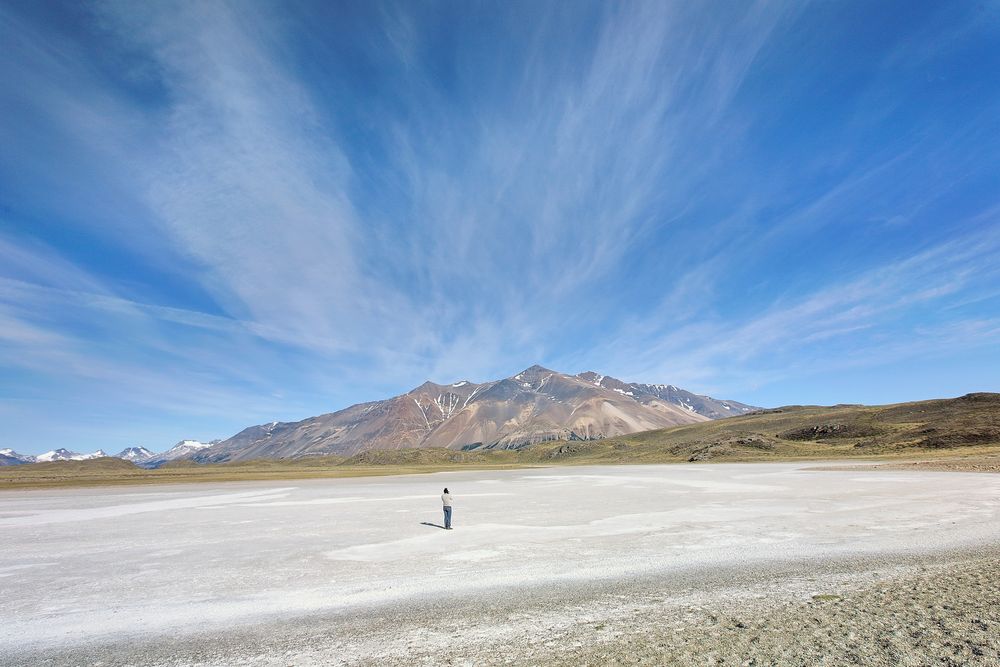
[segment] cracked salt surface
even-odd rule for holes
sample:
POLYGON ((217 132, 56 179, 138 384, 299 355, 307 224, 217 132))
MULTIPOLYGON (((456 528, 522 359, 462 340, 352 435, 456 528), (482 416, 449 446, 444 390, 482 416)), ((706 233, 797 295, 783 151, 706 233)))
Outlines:
POLYGON ((933 472, 872 473, 809 470, 813 463, 680 466, 631 466, 446 473, 385 478, 294 481, 294 487, 271 482, 172 486, 163 492, 105 489, 11 492, 0 495, 6 515, 0 518, 0 593, 4 601, 5 633, 0 638, 0 649, 52 647, 134 635, 165 636, 253 625, 270 619, 349 610, 360 612, 403 601, 429 598, 443 590, 469 598, 498 589, 526 590, 553 583, 609 581, 688 568, 903 552, 921 553, 1000 540, 1000 476, 933 472), (441 524, 439 492, 447 484, 456 500, 454 532, 430 524, 441 524))

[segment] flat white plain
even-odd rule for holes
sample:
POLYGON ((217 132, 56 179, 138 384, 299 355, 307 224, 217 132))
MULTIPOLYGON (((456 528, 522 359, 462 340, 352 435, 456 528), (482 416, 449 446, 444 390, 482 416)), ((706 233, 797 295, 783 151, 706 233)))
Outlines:
POLYGON ((806 463, 584 467, 444 473, 395 477, 9 492, 0 495, 0 583, 5 615, 0 648, 43 648, 132 635, 182 635, 186 632, 261 622, 271 617, 366 609, 441 592, 472 596, 487 589, 535 587, 547 583, 611 579, 691 568, 757 564, 792 559, 830 559, 864 554, 917 553, 1000 541, 1000 476, 970 473, 825 471, 806 463), (429 524, 441 524, 439 494, 446 485, 455 496, 455 530, 448 532, 429 524))

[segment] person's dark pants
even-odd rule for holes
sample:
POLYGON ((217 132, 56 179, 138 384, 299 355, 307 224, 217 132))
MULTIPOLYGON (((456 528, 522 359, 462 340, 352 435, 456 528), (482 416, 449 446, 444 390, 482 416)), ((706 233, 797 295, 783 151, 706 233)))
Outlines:
POLYGON ((448 506, 444 506, 443 509, 444 513, 444 517, 445 527, 447 529, 451 528, 452 507, 448 506))

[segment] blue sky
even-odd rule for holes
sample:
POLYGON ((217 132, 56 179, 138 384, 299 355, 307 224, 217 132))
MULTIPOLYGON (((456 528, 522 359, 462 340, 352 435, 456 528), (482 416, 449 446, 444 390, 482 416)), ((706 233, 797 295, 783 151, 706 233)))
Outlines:
POLYGON ((184 438, 224 438, 252 423, 298 419, 408 390, 424 381, 493 380, 537 363, 570 373, 593 369, 628 380, 661 382, 760 405, 902 401, 1000 389, 1000 8, 995 2, 561 2, 244 2, 3 2, 0 7, 0 444, 31 454, 55 447, 115 450, 138 443, 159 451, 184 438))

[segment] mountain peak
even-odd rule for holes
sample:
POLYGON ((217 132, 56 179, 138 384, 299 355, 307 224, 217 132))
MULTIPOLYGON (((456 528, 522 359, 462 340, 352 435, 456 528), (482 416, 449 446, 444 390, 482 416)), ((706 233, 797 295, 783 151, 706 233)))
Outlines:
POLYGON ((537 364, 525 369, 513 377, 513 379, 521 380, 522 379, 530 379, 530 378, 545 374, 553 374, 556 372, 537 364))
POLYGON ((131 461, 135 463, 143 462, 152 458, 156 455, 153 452, 142 446, 137 445, 128 447, 123 450, 115 456, 117 458, 131 461))
POLYGON ((440 391, 444 386, 434 382, 430 380, 428 380, 411 390, 408 394, 413 394, 421 392, 431 392, 440 391))
POLYGON ((40 462, 46 462, 66 460, 85 460, 108 456, 103 450, 98 450, 90 454, 82 454, 68 450, 64 448, 59 448, 40 455, 35 459, 40 462))
POLYGON ((36 462, 36 457, 32 455, 24 455, 20 454, 11 448, 0 449, 0 465, 6 465, 30 463, 36 462))

